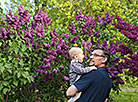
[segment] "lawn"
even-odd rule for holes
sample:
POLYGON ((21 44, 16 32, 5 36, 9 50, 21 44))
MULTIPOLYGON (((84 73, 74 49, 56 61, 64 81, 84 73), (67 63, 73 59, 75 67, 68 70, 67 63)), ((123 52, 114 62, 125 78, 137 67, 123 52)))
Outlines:
POLYGON ((113 97, 114 101, 112 102, 138 102, 138 91, 133 91, 135 92, 120 92, 119 95, 115 94, 114 95, 113 97))

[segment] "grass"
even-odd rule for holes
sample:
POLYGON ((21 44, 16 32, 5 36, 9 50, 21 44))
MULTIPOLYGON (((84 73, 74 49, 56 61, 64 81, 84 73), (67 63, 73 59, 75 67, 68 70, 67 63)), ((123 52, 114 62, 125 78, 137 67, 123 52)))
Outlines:
POLYGON ((120 92, 119 95, 115 94, 117 95, 114 94, 112 98, 115 100, 112 102, 138 102, 138 92, 136 91, 133 92, 120 92))
MULTIPOLYGON (((131 91, 119 92, 119 94, 115 93, 117 92, 111 91, 111 95, 110 93, 112 99, 114 99, 114 101, 112 102, 138 102, 138 90, 136 90, 134 91, 133 91, 129 92, 131 91)), ((133 77, 129 76, 128 80, 126 80, 125 84, 120 86, 121 89, 126 88, 124 89, 137 88, 138 89, 138 77, 133 77)))

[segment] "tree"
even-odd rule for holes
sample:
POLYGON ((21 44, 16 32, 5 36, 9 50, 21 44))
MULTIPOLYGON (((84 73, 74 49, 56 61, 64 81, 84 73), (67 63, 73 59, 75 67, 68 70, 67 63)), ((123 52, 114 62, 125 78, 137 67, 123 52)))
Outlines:
POLYGON ((1 6, 1 2, 0 4, 0 18, 3 14, 3 10, 1 6))
MULTIPOLYGON (((46 11, 48 15, 52 20, 52 25, 60 30, 66 30, 69 25, 72 24, 72 23, 74 19, 74 15, 76 15, 78 14, 80 10, 88 16, 93 15, 94 17, 94 18, 98 16, 105 16, 105 12, 109 12, 112 15, 119 15, 121 18, 134 23, 137 24, 138 22, 137 23, 138 12, 137 14, 138 5, 137 7, 138 3, 137 0, 105 0, 107 1, 103 0, 31 0, 17 0, 17 2, 14 0, 10 0, 11 4, 8 6, 12 9, 13 9, 21 4, 32 13, 35 14, 33 13, 37 14, 40 8, 42 8, 44 12, 46 11)), ((7 3, 6 4, 7 6, 7 3)))

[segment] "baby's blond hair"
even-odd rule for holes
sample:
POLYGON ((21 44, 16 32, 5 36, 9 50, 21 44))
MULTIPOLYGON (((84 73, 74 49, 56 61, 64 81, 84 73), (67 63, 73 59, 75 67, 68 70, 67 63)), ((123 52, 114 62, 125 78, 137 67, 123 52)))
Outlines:
POLYGON ((70 55, 71 59, 74 59, 75 55, 76 55, 80 53, 81 53, 82 49, 78 47, 72 47, 69 51, 69 57, 70 55))

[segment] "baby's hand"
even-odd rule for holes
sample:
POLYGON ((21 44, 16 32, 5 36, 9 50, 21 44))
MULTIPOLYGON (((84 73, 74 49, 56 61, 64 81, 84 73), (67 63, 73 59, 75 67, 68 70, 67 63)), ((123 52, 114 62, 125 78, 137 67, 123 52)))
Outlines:
POLYGON ((92 69, 90 70, 94 70, 98 69, 94 66, 89 67, 92 69))

